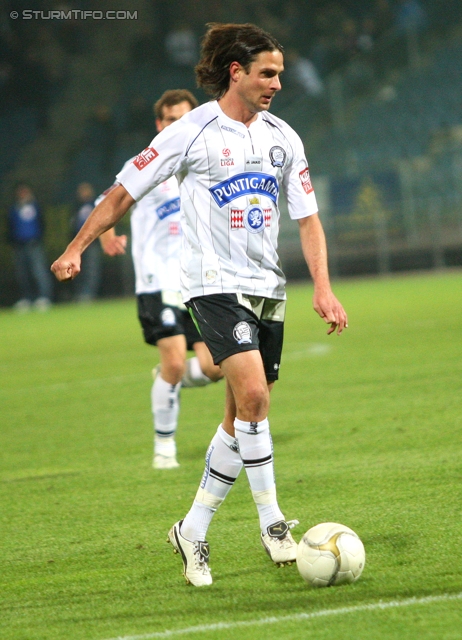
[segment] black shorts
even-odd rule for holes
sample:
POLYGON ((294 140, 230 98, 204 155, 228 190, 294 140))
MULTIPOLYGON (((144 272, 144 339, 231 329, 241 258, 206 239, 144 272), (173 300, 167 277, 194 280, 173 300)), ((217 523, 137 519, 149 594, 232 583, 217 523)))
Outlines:
POLYGON ((138 317, 142 327, 145 342, 152 345, 156 345, 158 340, 178 335, 185 335, 188 350, 192 349, 194 343, 203 341, 188 311, 171 304, 167 304, 165 300, 165 292, 158 291, 154 293, 141 294, 137 295, 138 313, 138 317))
POLYGON ((267 381, 273 381, 278 379, 283 340, 285 301, 233 293, 234 294, 214 294, 193 298, 186 304, 196 323, 203 339, 211 352, 215 365, 230 356, 244 351, 259 350, 261 354, 267 381))

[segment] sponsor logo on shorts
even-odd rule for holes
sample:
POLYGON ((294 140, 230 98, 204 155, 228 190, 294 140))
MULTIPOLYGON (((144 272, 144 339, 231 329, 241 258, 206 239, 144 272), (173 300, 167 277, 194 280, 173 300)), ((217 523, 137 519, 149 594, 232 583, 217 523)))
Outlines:
POLYGON ((247 195, 256 194, 268 197, 275 202, 277 201, 279 190, 278 182, 274 176, 268 174, 257 172, 245 172, 234 176, 225 180, 210 188, 209 190, 217 205, 221 208, 235 199, 247 195))
POLYGON ((233 336, 238 344, 252 343, 252 331, 250 326, 246 321, 241 321, 234 326, 233 332, 233 336))
POLYGON ((139 154, 134 158, 133 163, 137 168, 140 172, 143 169, 159 155, 157 151, 152 147, 148 147, 139 154))
POLYGON ((299 173, 299 178, 300 176, 301 183, 306 193, 308 194, 313 191, 313 187, 311 181, 310 175, 308 166, 306 169, 305 169, 299 173))
POLYGON ((176 323, 176 319, 175 314, 173 310, 169 308, 164 308, 160 316, 163 326, 174 326, 176 323))
POLYGON ((283 167, 286 159, 286 151, 282 147, 278 146, 274 146, 270 149, 269 153, 272 166, 277 167, 283 167))

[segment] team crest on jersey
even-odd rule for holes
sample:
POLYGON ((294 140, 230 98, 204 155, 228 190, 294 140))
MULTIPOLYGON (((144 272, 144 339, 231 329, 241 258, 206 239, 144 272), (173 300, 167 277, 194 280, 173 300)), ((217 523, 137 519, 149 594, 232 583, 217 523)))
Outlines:
MULTIPOLYGON (((244 217, 246 212, 253 208, 255 205, 259 205, 259 202, 257 198, 253 199, 250 199, 250 203, 246 210, 243 209, 231 208, 230 213, 230 227, 232 230, 239 229, 247 229, 252 233, 256 233, 262 229, 250 231, 244 222, 244 217)), ((269 228, 271 224, 272 209, 270 208, 263 208, 264 226, 269 228)), ((255 211, 251 215, 254 220, 256 211, 255 211)))
POLYGON ((176 323, 176 319, 174 311, 170 308, 166 307, 168 308, 164 308, 160 316, 162 324, 165 326, 174 326, 176 323))
POLYGON ((252 341, 252 331, 250 326, 246 321, 241 321, 234 326, 233 332, 233 336, 238 344, 251 343, 252 341))
POLYGON ((308 194, 313 191, 313 187, 311 181, 310 175, 308 166, 306 169, 302 170, 299 174, 300 179, 303 187, 306 193, 308 194))
POLYGON ((283 167, 286 159, 286 151, 282 147, 278 146, 273 146, 269 152, 271 163, 273 167, 283 167))
POLYGON ((152 147, 148 147, 139 154, 134 158, 133 163, 137 168, 140 172, 143 169, 159 155, 157 151, 152 147))
POLYGON ((217 205, 221 208, 235 199, 247 195, 256 194, 268 197, 276 203, 279 191, 278 180, 273 176, 268 174, 257 172, 246 172, 235 175, 209 188, 209 190, 217 205))

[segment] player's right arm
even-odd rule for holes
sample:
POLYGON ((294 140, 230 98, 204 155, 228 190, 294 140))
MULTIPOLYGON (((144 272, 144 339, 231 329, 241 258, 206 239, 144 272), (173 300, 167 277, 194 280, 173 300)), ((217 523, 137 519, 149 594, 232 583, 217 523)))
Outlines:
POLYGON ((63 254, 52 264, 51 269, 59 281, 74 279, 80 271, 81 255, 90 244, 104 232, 113 227, 125 214, 135 202, 133 198, 123 186, 119 185, 106 196, 94 209, 78 233, 68 246, 63 254))

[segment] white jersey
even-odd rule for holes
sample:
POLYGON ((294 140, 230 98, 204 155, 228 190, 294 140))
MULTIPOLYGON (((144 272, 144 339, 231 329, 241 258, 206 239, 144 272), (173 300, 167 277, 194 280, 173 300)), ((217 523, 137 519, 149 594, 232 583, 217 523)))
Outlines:
POLYGON ((249 127, 226 116, 217 102, 213 101, 196 108, 162 131, 145 150, 118 174, 117 179, 136 201, 141 199, 152 189, 174 174, 179 178, 184 239, 181 257, 181 285, 184 300, 203 295, 238 292, 279 299, 285 299, 285 280, 277 254, 279 223, 278 197, 281 187, 285 193, 291 218, 300 219, 318 212, 301 139, 288 124, 267 112, 261 113, 249 127))
MULTIPOLYGON (((180 258, 182 239, 182 235, 180 219, 180 200, 178 180, 174 176, 164 181, 152 190, 132 207, 131 218, 131 245, 135 274, 135 286, 136 294, 152 293, 158 291, 180 292, 180 258)), ((178 297, 172 296, 171 303, 177 306, 178 297)), ((122 170, 133 162, 133 158, 124 165, 122 170)), ((102 201, 102 196, 96 202, 102 201)), ((114 186, 120 183, 117 181, 114 186)))

